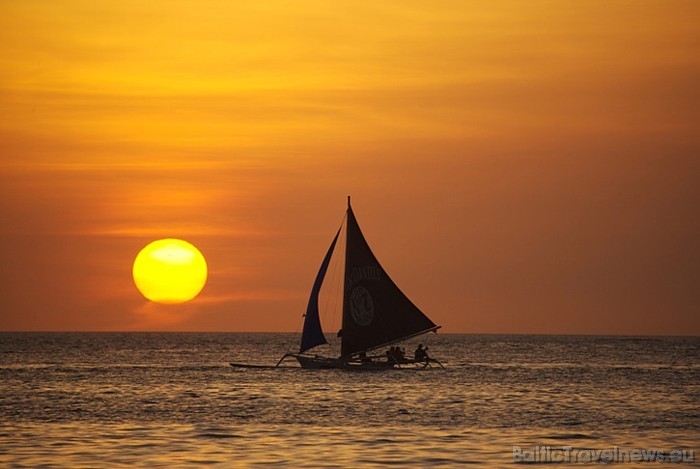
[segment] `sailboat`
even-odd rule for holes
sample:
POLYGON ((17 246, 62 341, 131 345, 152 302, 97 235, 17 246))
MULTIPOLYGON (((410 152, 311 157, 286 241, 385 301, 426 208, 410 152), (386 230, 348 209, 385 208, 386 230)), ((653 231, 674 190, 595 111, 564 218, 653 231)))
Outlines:
MULTIPOLYGON (((327 369, 386 369, 408 367, 424 367, 436 364, 442 367, 439 361, 428 356, 407 358, 377 351, 409 339, 438 330, 441 326, 437 325, 409 300, 391 279, 376 259, 361 231, 348 197, 348 203, 345 221, 346 236, 342 318, 342 327, 338 334, 341 342, 340 355, 334 358, 313 353, 314 348, 328 343, 321 325, 319 310, 319 295, 343 226, 336 233, 322 262, 312 288, 307 306, 298 352, 287 353, 277 362, 278 367, 286 358, 295 358, 302 368, 327 369)), ((232 363, 231 366, 246 366, 232 363)))

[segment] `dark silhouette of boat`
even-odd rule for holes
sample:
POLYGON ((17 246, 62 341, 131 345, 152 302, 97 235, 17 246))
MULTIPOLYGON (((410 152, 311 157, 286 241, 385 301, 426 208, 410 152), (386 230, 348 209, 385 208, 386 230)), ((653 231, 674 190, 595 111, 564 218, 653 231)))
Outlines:
MULTIPOLYGON (((319 315, 319 294, 343 226, 337 231, 321 264, 312 288, 305 315, 299 351, 285 354, 277 364, 277 368, 286 358, 295 358, 303 368, 328 369, 379 370, 412 367, 426 368, 435 364, 442 366, 439 361, 424 355, 408 358, 398 354, 376 352, 394 344, 431 332, 435 332, 441 327, 434 323, 418 308, 412 303, 390 278, 374 256, 359 227, 348 198, 348 205, 344 225, 346 230, 345 269, 343 295, 342 328, 338 333, 341 340, 340 354, 337 358, 319 355, 309 352, 315 347, 328 343, 322 328, 319 315)), ((235 367, 257 367, 261 366, 230 363, 235 367)))

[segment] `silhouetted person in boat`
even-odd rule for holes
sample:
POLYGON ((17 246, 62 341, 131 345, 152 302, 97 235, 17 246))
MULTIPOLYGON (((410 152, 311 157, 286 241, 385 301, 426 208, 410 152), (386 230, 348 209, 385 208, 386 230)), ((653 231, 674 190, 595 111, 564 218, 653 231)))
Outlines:
POLYGON ((427 351, 427 345, 424 349, 422 344, 419 344, 417 349, 415 350, 414 355, 414 361, 417 362, 424 362, 427 364, 429 360, 429 357, 427 351))
POLYGON ((400 363, 404 361, 404 357, 401 350, 398 346, 396 347, 392 346, 386 351, 387 361, 391 363, 400 363))

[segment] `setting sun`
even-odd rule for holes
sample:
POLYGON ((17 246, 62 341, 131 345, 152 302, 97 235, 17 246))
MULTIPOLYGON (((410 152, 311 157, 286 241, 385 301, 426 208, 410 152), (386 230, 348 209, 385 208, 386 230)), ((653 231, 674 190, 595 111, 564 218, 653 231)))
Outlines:
POLYGON ((150 243, 139 252, 133 264, 133 277, 138 290, 148 299, 154 302, 166 304, 173 304, 186 302, 197 296, 205 285, 207 278, 207 266, 204 257, 198 249, 188 242, 177 239, 162 239, 150 243))

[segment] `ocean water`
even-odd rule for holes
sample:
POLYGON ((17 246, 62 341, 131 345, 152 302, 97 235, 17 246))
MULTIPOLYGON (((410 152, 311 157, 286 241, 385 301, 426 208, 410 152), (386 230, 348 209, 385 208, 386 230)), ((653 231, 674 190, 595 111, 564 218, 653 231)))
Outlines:
MULTIPOLYGON (((700 466, 700 338, 474 335, 433 334, 422 340, 447 369, 354 372, 292 368, 270 369, 234 369, 227 364, 231 361, 274 365, 284 352, 294 350, 296 337, 290 334, 191 333, 0 333, 0 467, 92 467, 125 466, 187 467, 202 465, 221 467, 278 466, 283 467, 462 467, 514 467, 514 446, 531 458, 534 450, 572 447, 580 461, 586 450, 684 450, 685 463, 655 462, 650 467, 700 466)), ((631 467, 636 465, 619 461, 604 467, 631 467)), ((417 341, 405 343, 407 350, 415 348, 417 341)))

